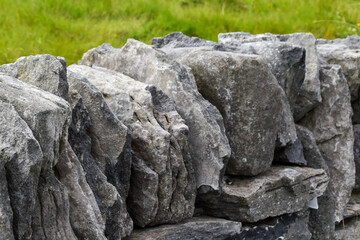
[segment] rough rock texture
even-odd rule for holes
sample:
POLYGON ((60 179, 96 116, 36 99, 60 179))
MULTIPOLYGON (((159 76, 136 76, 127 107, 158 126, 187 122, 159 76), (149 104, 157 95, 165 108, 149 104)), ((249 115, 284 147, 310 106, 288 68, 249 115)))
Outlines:
POLYGON ((45 55, 40 55, 24 57, 19 58, 15 63, 7 64, 0 66, 0 72, 3 72, 24 82, 31 84, 56 95, 68 101, 69 100, 68 91, 68 85, 66 77, 66 63, 64 59, 60 57, 57 58, 47 54, 43 54, 45 55))
MULTIPOLYGON (((13 161, 5 160, 8 164, 14 166, 5 172, 9 177, 8 187, 10 199, 10 203, 14 205, 13 212, 14 216, 13 221, 14 235, 15 239, 20 239, 32 236, 36 239, 76 239, 76 238, 69 221, 70 216, 69 209, 68 191, 55 175, 53 168, 58 171, 57 165, 59 162, 59 151, 64 132, 63 129, 68 119, 70 112, 67 102, 51 94, 21 82, 14 78, 0 73, 0 100, 4 103, 11 105, 14 111, 9 111, 8 117, 15 116, 14 123, 17 118, 17 124, 23 125, 23 128, 13 129, 7 133, 13 132, 14 136, 6 135, 2 144, 5 148, 8 143, 9 150, 1 149, 2 160, 11 157, 13 161), (17 152, 19 151, 11 138, 15 139, 21 143, 20 139, 16 137, 20 130, 24 136, 29 135, 30 128, 36 140, 32 141, 25 152, 17 152), (19 164, 22 157, 25 164, 19 164), (15 111, 19 114, 16 118, 15 111), (13 186, 13 181, 18 186, 13 186), (60 221, 54 226, 55 221, 60 221), (41 149, 36 150, 40 145, 41 149), (28 155, 27 159, 23 157, 28 155)), ((23 137, 23 141, 27 138, 23 137)))
POLYGON ((222 217, 234 220, 249 222, 256 222, 260 220, 275 216, 279 216, 283 214, 301 211, 310 200, 316 197, 321 196, 326 189, 329 179, 324 171, 319 169, 306 168, 282 166, 274 166, 267 171, 255 177, 246 178, 234 177, 230 178, 230 184, 225 185, 221 197, 209 199, 207 203, 200 205, 204 210, 206 214, 218 217, 222 217), (266 202, 271 203, 271 207, 267 204, 262 204, 266 202))
POLYGON ((355 124, 357 125, 353 125, 354 137, 354 158, 356 170, 355 181, 355 185, 354 190, 359 191, 360 191, 360 124, 355 124))
POLYGON ((209 217, 195 217, 185 221, 176 225, 164 225, 157 227, 149 229, 143 229, 135 230, 126 240, 170 240, 193 239, 216 239, 221 240, 226 239, 240 233, 241 227, 241 223, 227 220, 209 217))
POLYGON ((130 234, 132 230, 132 221, 127 211, 125 200, 127 196, 130 183, 131 161, 130 135, 127 131, 127 128, 119 121, 111 111, 100 91, 84 78, 69 71, 67 77, 69 83, 70 95, 72 110, 72 120, 69 130, 69 141, 81 163, 86 174, 86 179, 93 192, 102 215, 106 224, 105 234, 108 239, 119 239, 130 234))
MULTIPOLYGON (((83 169, 68 142, 67 129, 70 123, 70 109, 68 103, 49 93, 22 84, 10 77, 5 77, 4 84, 8 84, 3 90, 8 92, 0 96, 13 105, 16 110, 27 123, 38 141, 43 152, 43 158, 41 162, 41 174, 38 180, 38 196, 34 196, 36 200, 34 213, 26 218, 32 217, 32 223, 31 230, 23 229, 26 235, 31 235, 37 239, 49 238, 54 239, 61 239, 66 238, 73 239, 77 237, 88 239, 94 238, 105 239, 103 232, 104 224, 93 194, 85 179, 83 169), (23 88, 21 93, 18 88, 23 88)), ((68 100, 68 86, 66 80, 66 62, 49 55, 38 55, 34 57, 21 58, 15 64, 3 65, 1 71, 7 71, 21 80, 32 84, 68 100)))
POLYGON ((267 33, 266 34, 252 35, 250 33, 236 32, 234 33, 220 33, 218 37, 220 43, 227 44, 237 42, 237 44, 241 43, 268 42, 285 42, 295 44, 304 47, 306 51, 305 66, 305 78, 302 84, 294 109, 294 119, 297 121, 302 118, 305 114, 321 102, 319 75, 319 70, 320 66, 316 50, 316 38, 311 34, 299 33, 284 35, 275 35, 267 33))
POLYGON ((354 36, 350 36, 345 39, 341 39, 329 40, 319 39, 317 42, 317 48, 320 56, 324 58, 329 64, 338 64, 342 67, 344 75, 348 82, 351 94, 352 105, 354 110, 357 109, 354 112, 353 120, 354 124, 360 124, 360 101, 359 97, 360 77, 360 37, 355 35, 354 36))
POLYGON ((290 145, 283 148, 277 149, 276 150, 274 156, 274 162, 286 165, 289 164, 293 164, 301 166, 306 166, 307 162, 304 156, 303 150, 303 146, 300 140, 298 138, 294 143, 290 145))
POLYGON ((189 127, 189 145, 195 172, 197 188, 200 193, 204 193, 221 190, 222 177, 224 173, 227 159, 230 155, 230 149, 224 126, 222 117, 216 108, 203 98, 198 91, 195 82, 194 78, 188 68, 176 62, 169 60, 163 52, 157 50, 153 47, 134 40, 128 40, 127 44, 121 49, 116 49, 106 44, 100 46, 85 53, 80 63, 86 65, 103 67, 121 72, 139 81, 157 86, 160 89, 174 101, 176 105, 176 109, 189 127))
MULTIPOLYGON (((251 54, 259 55, 265 59, 271 71, 277 79, 278 82, 285 92, 287 96, 283 95, 282 100, 283 110, 280 129, 278 134, 277 147, 284 147, 295 142, 297 137, 294 122, 291 111, 297 98, 299 90, 304 79, 304 59, 305 55, 304 48, 290 44, 278 42, 239 44, 235 42, 225 45, 205 40, 187 36, 181 33, 172 33, 161 38, 154 38, 152 44, 166 53, 168 57, 190 67, 194 73, 197 84, 200 92, 204 97, 221 110, 223 106, 218 106, 220 101, 215 96, 219 94, 213 94, 220 89, 215 89, 207 90, 211 84, 207 84, 208 79, 204 79, 204 72, 208 72, 213 82, 215 81, 218 85, 222 82, 232 82, 224 78, 230 78, 233 73, 232 81, 242 80, 236 77, 237 71, 236 66, 232 65, 232 69, 227 69, 225 64, 226 60, 222 56, 227 54, 220 52, 233 52, 227 55, 234 56, 234 53, 251 54), (204 52, 208 55, 218 55, 223 60, 219 61, 212 59, 211 64, 202 61, 208 60, 200 57, 204 52), (215 62, 221 72, 215 72, 211 65, 215 62)), ((227 99, 227 101, 238 101, 237 96, 232 99, 227 99)), ((245 72, 249 69, 242 69, 245 72)), ((227 88, 230 86, 225 86, 222 88, 227 88)), ((223 117, 225 118, 223 111, 222 110, 223 117)))
POLYGON ((360 238, 360 221, 358 217, 354 217, 346 220, 345 221, 340 223, 336 226, 335 237, 334 239, 337 240, 347 240, 347 239, 351 240, 355 240, 360 238))
POLYGON ((228 137, 232 152, 227 169, 227 174, 240 175, 256 175, 267 170, 272 163, 275 145, 275 140, 280 128, 282 113, 282 105, 278 103, 281 102, 283 93, 269 69, 266 63, 260 58, 254 55, 245 55, 227 52, 214 51, 204 50, 200 49, 192 52, 185 57, 178 60, 192 69, 198 87, 203 96, 218 108, 223 116, 228 137))
POLYGON ((308 212, 301 212, 282 216, 275 218, 265 220, 254 225, 244 225, 240 234, 234 236, 226 239, 229 240, 251 240, 268 239, 299 240, 310 240, 312 236, 309 230, 307 225, 309 216, 308 212))
MULTIPOLYGON (((331 239, 334 234, 335 228, 335 199, 333 191, 333 186, 330 180, 326 190, 322 196, 318 197, 318 209, 310 209, 309 228, 312 234, 312 239, 315 240, 331 239)), ((316 140, 311 131, 304 127, 299 125, 296 126, 297 130, 298 136, 302 143, 303 147, 304 156, 307 161, 309 167, 317 169, 324 169, 328 176, 330 176, 329 169, 319 149, 316 144, 316 140)))
POLYGON ((190 155, 188 151, 187 141, 188 129, 183 120, 177 112, 174 103, 161 91, 155 87, 134 80, 120 73, 101 68, 94 68, 78 65, 71 65, 69 70, 85 77, 101 91, 115 115, 128 127, 132 135, 132 148, 136 152, 133 157, 133 164, 131 178, 131 183, 128 200, 128 208, 135 223, 140 226, 153 225, 164 223, 175 223, 192 216, 194 210, 195 194, 195 184, 190 155))
POLYGON ((299 123, 312 131, 316 140, 318 146, 329 168, 331 182, 336 200, 336 221, 340 221, 346 204, 350 197, 351 192, 355 184, 355 169, 353 148, 354 138, 351 118, 352 112, 350 101, 350 92, 345 78, 342 73, 341 67, 337 65, 326 65, 321 68, 320 75, 322 96, 323 102, 317 107, 306 115, 299 123))

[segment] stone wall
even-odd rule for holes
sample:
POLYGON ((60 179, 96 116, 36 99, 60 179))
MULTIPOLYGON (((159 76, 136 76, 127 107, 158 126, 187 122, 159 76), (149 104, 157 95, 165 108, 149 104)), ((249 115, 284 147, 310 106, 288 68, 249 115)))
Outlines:
POLYGON ((360 189, 360 96, 360 37, 356 36, 334 40, 316 40, 312 34, 300 33, 284 35, 262 34, 238 33, 220 33, 218 43, 176 33, 153 39, 152 46, 131 39, 120 49, 104 44, 85 53, 77 65, 66 66, 64 58, 45 55, 23 57, 13 63, 0 66, 0 240, 17 239, 110 239, 319 239, 359 239, 360 189))

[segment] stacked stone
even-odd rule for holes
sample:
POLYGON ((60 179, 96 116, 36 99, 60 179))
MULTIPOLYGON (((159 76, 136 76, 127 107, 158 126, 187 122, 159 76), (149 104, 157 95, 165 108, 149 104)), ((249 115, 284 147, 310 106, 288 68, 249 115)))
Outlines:
POLYGON ((85 53, 79 64, 67 67, 64 59, 46 55, 22 57, 14 63, 0 66, 0 188, 0 239, 266 239, 341 239, 345 236, 358 236, 360 160, 359 63, 360 38, 355 36, 339 40, 316 40, 313 35, 302 33, 284 35, 236 33, 219 34, 219 42, 213 42, 173 32, 167 36, 153 39, 152 46, 131 39, 120 49, 104 44, 85 53), (346 228, 340 228, 340 222, 346 223, 346 228))

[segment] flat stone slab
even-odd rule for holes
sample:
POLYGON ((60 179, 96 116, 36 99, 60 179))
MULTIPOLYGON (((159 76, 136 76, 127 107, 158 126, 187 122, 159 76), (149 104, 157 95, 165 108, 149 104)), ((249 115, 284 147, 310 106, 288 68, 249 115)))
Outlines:
POLYGON ((206 214, 238 221, 251 222, 255 222, 267 218, 300 211, 305 207, 308 202, 316 197, 321 196, 327 187, 329 179, 324 170, 303 167, 273 166, 269 170, 262 174, 255 177, 246 178, 234 177, 229 178, 221 196, 209 199, 206 204, 199 204, 204 210, 206 214))
POLYGON ((140 240, 144 239, 149 240, 169 240, 188 239, 186 240, 195 239, 226 239, 240 233, 242 223, 238 222, 215 218, 209 217, 195 217, 188 220, 178 224, 174 225, 164 225, 152 228, 138 229, 133 231, 133 233, 125 240, 140 240))

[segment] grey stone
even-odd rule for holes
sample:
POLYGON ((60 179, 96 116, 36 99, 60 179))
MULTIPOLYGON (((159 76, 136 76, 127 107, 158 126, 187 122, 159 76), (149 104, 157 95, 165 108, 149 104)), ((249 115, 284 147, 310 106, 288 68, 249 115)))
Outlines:
POLYGON ((24 237, 26 233, 31 227, 31 220, 35 207, 35 199, 37 195, 37 184, 40 176, 41 162, 43 155, 39 144, 26 123, 19 115, 11 104, 0 101, 0 179, 1 183, 0 188, 0 239, 14 239, 14 232, 16 238, 24 237))
POLYGON ((224 126, 222 117, 217 109, 202 97, 198 91, 196 86, 195 79, 188 68, 178 63, 167 58, 165 53, 155 49, 155 48, 134 40, 128 40, 127 44, 122 49, 116 49, 106 44, 85 53, 80 63, 86 65, 103 67, 121 72, 129 76, 138 81, 154 85, 160 89, 174 101, 176 105, 176 109, 189 127, 189 145, 194 167, 198 191, 203 194, 214 191, 216 192, 221 191, 221 187, 222 177, 225 171, 226 163, 227 159, 230 155, 230 149, 224 126))
MULTIPOLYGON (((14 229, 15 239, 24 238, 31 235, 36 239, 76 239, 75 235, 70 224, 69 203, 67 191, 63 184, 56 178, 54 170, 59 162, 59 151, 63 135, 63 130, 66 126, 70 112, 69 104, 64 100, 54 95, 41 90, 7 75, 0 73, 0 100, 5 103, 12 105, 15 110, 31 130, 38 144, 35 142, 30 146, 32 154, 29 158, 35 159, 42 155, 37 156, 34 154, 41 152, 35 148, 39 144, 43 154, 39 164, 40 168, 35 166, 31 169, 31 162, 21 168, 16 169, 16 158, 13 162, 14 166, 12 175, 15 179, 12 181, 24 181, 22 174, 26 175, 29 167, 33 173, 27 180, 30 185, 33 180, 33 184, 24 189, 22 193, 24 197, 17 195, 12 197, 10 192, 10 202, 14 201, 14 205, 21 197, 25 203, 16 207, 14 229), (31 197, 32 191, 38 193, 31 197), (39 173, 41 174, 35 179, 30 179, 35 177, 39 173), (19 220, 20 225, 16 224, 19 220)), ((14 195, 19 186, 14 187, 14 195)), ((18 154, 20 157, 27 153, 18 154)), ((13 191, 11 187, 9 191, 13 191)))
MULTIPOLYGON (((214 90, 210 93, 205 83, 207 80, 201 78, 201 72, 206 71, 211 71, 211 64, 201 63, 201 59, 195 55, 200 55, 204 52, 212 52, 217 51, 259 55, 265 59, 270 69, 277 79, 279 84, 284 90, 287 96, 282 96, 282 100, 283 110, 280 131, 279 130, 277 145, 281 147, 292 144, 296 141, 296 133, 292 111, 304 78, 305 50, 301 47, 286 43, 278 42, 268 42, 237 44, 235 41, 225 45, 196 38, 191 38, 181 33, 173 33, 161 38, 155 38, 152 43, 166 53, 168 57, 172 59, 189 66, 193 71, 199 88, 199 92, 209 101, 219 108, 219 101, 214 99, 214 90)), ((229 77, 223 75, 222 78, 229 77)), ((237 71, 234 68, 233 72, 237 71)))
POLYGON ((105 234, 108 239, 118 239, 131 234, 133 223, 128 213, 125 201, 128 193, 130 183, 131 163, 131 158, 130 135, 127 131, 127 129, 115 116, 110 109, 100 91, 84 78, 69 71, 68 70, 67 77, 69 83, 70 95, 72 110, 72 120, 69 130, 69 141, 81 163, 86 174, 86 179, 93 192, 102 215, 104 216, 106 227, 105 234))
POLYGON ((189 239, 187 240, 196 239, 217 239, 219 240, 226 239, 240 233, 241 227, 241 223, 227 220, 209 217, 195 217, 175 225, 164 225, 156 227, 136 230, 125 240, 140 240, 144 239, 151 240, 176 240, 189 239))
POLYGON ((140 226, 153 225, 164 223, 176 223, 193 215, 196 190, 190 155, 188 151, 187 140, 188 128, 176 110, 175 105, 164 93, 155 87, 134 80, 120 73, 102 68, 94 68, 78 65, 71 65, 69 70, 85 77, 101 91, 113 112, 129 129, 132 135, 132 147, 136 154, 134 154, 130 189, 127 201, 129 211, 135 223, 140 226))
POLYGON ((68 91, 68 85, 66 75, 66 63, 64 59, 60 57, 57 58, 51 55, 46 54, 40 55, 24 57, 19 58, 15 63, 6 64, 0 66, 0 71, 20 80, 38 87, 44 90, 52 93, 68 101, 69 100, 68 91))
POLYGON ((226 240, 250 240, 269 239, 300 240, 307 240, 311 239, 312 235, 308 228, 308 220, 309 216, 308 212, 301 212, 297 213, 279 216, 281 217, 267 219, 254 225, 247 224, 243 226, 241 233, 232 237, 226 240))
POLYGON ((340 221, 345 207, 355 183, 355 168, 353 146, 354 141, 352 123, 351 119, 352 113, 349 88, 341 70, 341 67, 337 65, 324 65, 320 72, 321 89, 323 102, 317 107, 306 115, 299 123, 312 131, 322 155, 328 165, 330 174, 330 183, 333 187, 335 199, 336 212, 336 222, 340 221))
POLYGON ((340 223, 336 226, 335 237, 334 239, 337 240, 347 240, 347 239, 351 240, 355 240, 360 238, 360 221, 358 217, 354 217, 354 218, 347 219, 346 221, 340 223))
POLYGON ((354 190, 359 191, 360 191, 360 124, 355 124, 357 125, 353 125, 354 137, 354 158, 356 170, 355 174, 355 185, 354 190))
POLYGON ((317 47, 319 55, 325 59, 329 64, 338 64, 342 67, 344 75, 347 80, 350 89, 351 95, 352 106, 354 110, 353 121, 354 124, 360 124, 360 101, 359 97, 360 77, 360 45, 359 36, 353 35, 355 36, 350 36, 345 39, 326 40, 322 39, 317 40, 317 47))
POLYGON ((248 222, 256 222, 267 218, 300 211, 305 208, 306 204, 315 197, 321 196, 326 189, 329 179, 324 170, 302 167, 274 166, 267 171, 255 177, 242 178, 240 177, 231 177, 229 182, 223 188, 223 192, 221 196, 209 199, 205 204, 200 204, 206 214, 218 217, 222 217, 233 220, 248 222))
POLYGON ((276 150, 274 156, 274 162, 284 164, 293 164, 301 166, 306 166, 307 162, 304 156, 303 150, 303 146, 300 140, 298 138, 294 143, 290 145, 283 148, 277 149, 276 150))
MULTIPOLYGON (((322 196, 318 197, 318 209, 310 209, 309 228, 312 234, 312 239, 317 240, 330 239, 334 236, 335 226, 335 199, 333 191, 333 187, 331 181, 330 181, 326 190, 322 196)), ((297 127, 298 136, 302 143, 303 147, 304 156, 307 161, 308 166, 317 169, 324 169, 328 176, 330 176, 329 169, 318 147, 314 136, 311 131, 304 127, 297 124, 296 129, 297 127)))
POLYGON ((227 174, 238 175, 256 175, 267 170, 272 163, 275 145, 275 140, 280 129, 283 107, 281 103, 284 98, 284 94, 265 62, 257 56, 240 54, 228 52, 214 51, 204 49, 200 49, 191 52, 185 56, 176 60, 184 64, 188 65, 193 71, 198 88, 202 95, 218 108, 223 116, 228 137, 232 152, 227 169, 227 174))
POLYGON ((268 33, 264 34, 252 35, 250 33, 238 32, 233 33, 220 33, 218 37, 220 43, 226 44, 230 42, 246 43, 263 42, 285 42, 295 44, 304 47, 306 51, 305 64, 305 77, 300 90, 294 109, 294 116, 295 122, 299 120, 309 111, 319 104, 321 101, 319 74, 320 65, 316 50, 316 39, 312 34, 302 33, 298 33, 283 35, 275 35, 268 33))

